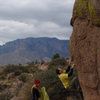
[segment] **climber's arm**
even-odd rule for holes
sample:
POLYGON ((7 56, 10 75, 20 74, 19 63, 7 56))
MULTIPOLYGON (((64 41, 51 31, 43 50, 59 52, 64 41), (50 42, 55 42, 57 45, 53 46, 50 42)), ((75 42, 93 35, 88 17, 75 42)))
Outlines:
POLYGON ((71 67, 70 64, 66 70, 66 72, 67 74, 70 70, 71 67))
POLYGON ((72 76, 73 72, 73 67, 68 74, 68 77, 72 76))
POLYGON ((73 63, 71 69, 70 67, 70 72, 68 73, 68 77, 72 76, 73 73, 73 69, 75 65, 73 63))

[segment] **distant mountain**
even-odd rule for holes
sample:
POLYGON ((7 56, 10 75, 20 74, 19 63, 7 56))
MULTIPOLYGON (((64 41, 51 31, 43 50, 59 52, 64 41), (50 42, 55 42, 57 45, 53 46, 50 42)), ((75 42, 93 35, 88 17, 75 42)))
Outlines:
POLYGON ((57 53, 61 54, 59 55, 63 57, 68 57, 69 55, 69 40, 59 40, 55 38, 49 38, 43 37, 45 38, 34 38, 18 39, 14 41, 10 42, 9 42, 2 46, 0 46, 0 65, 13 64, 22 64, 32 61, 39 60, 45 58, 49 59, 50 58, 56 53, 57 53))

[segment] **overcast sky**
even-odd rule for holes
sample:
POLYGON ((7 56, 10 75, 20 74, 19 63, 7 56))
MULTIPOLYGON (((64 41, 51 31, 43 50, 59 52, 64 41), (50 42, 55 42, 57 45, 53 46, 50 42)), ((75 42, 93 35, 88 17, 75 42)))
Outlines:
POLYGON ((70 20, 72 15, 72 11, 74 2, 74 0, 0 0, 0 44, 5 43, 9 41, 10 41, 21 38, 34 37, 55 37, 59 39, 69 39, 72 31, 72 27, 70 25, 70 20))

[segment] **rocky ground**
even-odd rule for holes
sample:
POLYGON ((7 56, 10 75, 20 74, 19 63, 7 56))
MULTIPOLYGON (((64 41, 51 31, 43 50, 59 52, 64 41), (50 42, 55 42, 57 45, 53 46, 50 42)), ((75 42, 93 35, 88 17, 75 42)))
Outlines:
POLYGON ((50 100, 68 100, 76 100, 77 97, 77 100, 82 100, 79 93, 75 94, 74 94, 70 92, 68 94, 67 92, 64 88, 61 82, 57 76, 55 72, 55 69, 58 67, 62 67, 66 66, 66 62, 63 66, 64 62, 62 59, 58 59, 53 61, 52 61, 48 63, 40 64, 26 64, 25 66, 19 65, 10 65, 2 67, 0 67, 0 100, 31 100, 31 95, 32 97, 31 90, 31 86, 32 88, 34 78, 39 78, 41 82, 41 86, 45 86, 47 90, 48 94, 50 98, 50 100), (60 62, 58 65, 58 61, 60 62), (63 63, 61 62, 63 61, 63 63))

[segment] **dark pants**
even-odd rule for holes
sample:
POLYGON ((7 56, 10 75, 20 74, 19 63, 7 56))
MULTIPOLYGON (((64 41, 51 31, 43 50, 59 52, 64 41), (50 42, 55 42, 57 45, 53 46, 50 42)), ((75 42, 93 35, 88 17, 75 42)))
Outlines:
MULTIPOLYGON (((75 97, 80 98, 83 100, 85 100, 83 98, 83 94, 78 80, 78 77, 74 77, 71 81, 69 87, 67 88, 68 92, 69 90, 71 94, 72 93, 74 97, 75 98, 75 97), (74 96, 74 95, 75 95, 76 96, 74 96)), ((76 100, 78 100, 77 98, 76 100)))

